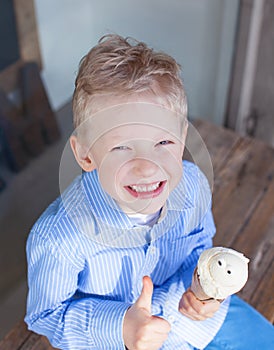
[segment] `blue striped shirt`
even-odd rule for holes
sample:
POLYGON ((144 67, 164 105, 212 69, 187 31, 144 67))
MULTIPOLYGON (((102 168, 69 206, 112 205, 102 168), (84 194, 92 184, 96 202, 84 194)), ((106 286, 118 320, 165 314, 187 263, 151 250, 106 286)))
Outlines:
POLYGON ((146 225, 139 225, 122 212, 113 199, 101 188, 96 171, 84 173, 75 180, 64 193, 49 206, 32 228, 27 243, 28 275, 29 291, 28 296, 26 322, 31 330, 48 337, 54 347, 62 349, 124 349, 122 334, 123 320, 126 311, 138 298, 142 289, 142 277, 148 275, 152 278, 154 289, 152 301, 152 313, 168 320, 171 325, 171 333, 161 349, 179 349, 203 348, 211 341, 221 326, 227 312, 229 300, 224 301, 215 316, 205 321, 192 321, 177 311, 180 298, 191 282, 191 277, 199 256, 203 250, 211 247, 215 229, 211 211, 211 194, 206 178, 194 164, 184 161, 181 181, 170 195, 157 223, 152 226, 146 225))

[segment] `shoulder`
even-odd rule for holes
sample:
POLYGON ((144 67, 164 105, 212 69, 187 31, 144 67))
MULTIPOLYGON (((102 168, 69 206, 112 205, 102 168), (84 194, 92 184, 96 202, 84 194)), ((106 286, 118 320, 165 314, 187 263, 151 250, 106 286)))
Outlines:
POLYGON ((197 165, 191 162, 183 160, 183 175, 181 181, 184 185, 189 194, 193 194, 198 191, 199 192, 203 193, 208 196, 208 194, 211 198, 211 191, 208 179, 205 175, 197 165))
POLYGON ((28 250, 39 246, 41 249, 46 250, 58 258, 65 257, 75 263, 75 256, 79 256, 82 250, 83 238, 79 233, 79 228, 75 219, 80 217, 81 209, 85 204, 83 191, 81 189, 81 181, 77 178, 63 194, 58 197, 55 201, 51 203, 38 219, 32 228, 28 238, 28 242, 27 246, 28 250))
POLYGON ((180 182, 171 195, 171 201, 174 207, 176 206, 182 210, 186 209, 194 211, 197 213, 199 212, 201 216, 209 210, 211 206, 212 195, 208 180, 204 174, 197 165, 188 161, 183 161, 183 173, 180 182))
POLYGON ((80 187, 80 180, 77 178, 67 189, 66 191, 57 198, 48 206, 37 220, 33 226, 32 230, 39 231, 45 231, 45 235, 43 238, 46 239, 46 235, 47 235, 46 231, 53 229, 61 225, 66 221, 73 209, 79 205, 80 201, 75 199, 81 194, 80 187))
POLYGON ((205 175, 197 165, 189 161, 184 160, 182 161, 183 165, 183 169, 184 173, 185 176, 189 176, 193 177, 194 176, 197 180, 197 178, 201 178, 206 179, 205 175))

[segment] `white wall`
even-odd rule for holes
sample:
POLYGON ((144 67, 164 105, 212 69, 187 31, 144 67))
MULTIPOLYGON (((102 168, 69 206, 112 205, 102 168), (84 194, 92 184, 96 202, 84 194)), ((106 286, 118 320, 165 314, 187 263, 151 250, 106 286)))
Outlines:
POLYGON ((63 105, 71 96, 78 65, 80 59, 97 41, 104 33, 113 32, 145 41, 156 49, 163 50, 173 55, 182 66, 183 70, 183 77, 189 101, 189 115, 195 117, 203 117, 219 124, 223 122, 228 87, 239 0, 114 0, 46 0, 35 0, 39 34, 44 67, 43 76, 53 107, 56 109, 63 105))

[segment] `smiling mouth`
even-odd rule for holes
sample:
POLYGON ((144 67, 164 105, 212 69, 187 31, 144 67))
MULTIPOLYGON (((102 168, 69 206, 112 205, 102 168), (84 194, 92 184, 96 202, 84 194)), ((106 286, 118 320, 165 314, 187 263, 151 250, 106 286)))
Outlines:
POLYGON ((161 182, 157 182, 149 184, 142 184, 125 186, 126 190, 132 195, 135 197, 142 198, 152 198, 157 196, 162 192, 167 181, 159 181, 161 182))

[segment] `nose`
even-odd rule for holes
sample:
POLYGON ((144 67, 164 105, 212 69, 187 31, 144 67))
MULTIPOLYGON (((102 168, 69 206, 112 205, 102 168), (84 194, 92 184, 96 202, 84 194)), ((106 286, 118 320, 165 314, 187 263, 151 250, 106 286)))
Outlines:
POLYGON ((147 178, 152 176, 156 173, 157 169, 158 168, 156 164, 150 160, 141 158, 138 158, 134 160, 132 166, 132 171, 136 176, 147 177, 147 178))

